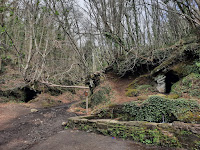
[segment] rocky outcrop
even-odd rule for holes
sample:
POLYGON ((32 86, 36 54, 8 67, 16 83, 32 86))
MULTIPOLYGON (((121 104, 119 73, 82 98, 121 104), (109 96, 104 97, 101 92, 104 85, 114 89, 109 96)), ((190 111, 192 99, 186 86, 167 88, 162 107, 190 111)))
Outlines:
POLYGON ((159 92, 161 93, 165 93, 166 91, 166 80, 165 82, 166 76, 164 75, 158 75, 160 76, 156 77, 157 87, 156 87, 159 92))
POLYGON ((0 97, 2 97, 3 101, 9 101, 11 100, 19 102, 27 102, 31 100, 36 97, 39 92, 40 94, 40 92, 31 88, 27 85, 25 84, 23 84, 19 86, 11 89, 4 90, 0 90, 0 97))
POLYGON ((172 90, 171 93, 177 94, 182 97, 187 97, 200 98, 200 74, 194 73, 192 73, 182 79, 178 82, 176 83, 172 86, 172 90))
POLYGON ((194 59, 198 59, 200 56, 200 44, 196 37, 189 37, 188 39, 182 40, 181 40, 174 45, 163 50, 164 51, 168 51, 170 55, 168 56, 171 56, 164 60, 164 61, 151 71, 151 76, 158 76, 156 75, 163 73, 161 74, 166 73, 172 69, 173 67, 174 66, 184 61, 188 63, 188 61, 194 61, 194 59))

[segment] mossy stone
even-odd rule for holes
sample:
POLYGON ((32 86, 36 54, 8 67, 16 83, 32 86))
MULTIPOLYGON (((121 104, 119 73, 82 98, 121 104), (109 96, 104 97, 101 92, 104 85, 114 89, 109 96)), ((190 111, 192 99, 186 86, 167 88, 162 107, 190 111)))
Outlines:
POLYGON ((137 97, 139 101, 140 100, 144 100, 148 99, 148 96, 146 95, 142 95, 137 97))
POLYGON ((131 97, 135 96, 139 96, 141 94, 147 94, 148 96, 148 93, 151 93, 156 91, 156 88, 154 86, 155 83, 154 82, 151 78, 149 74, 145 74, 147 75, 142 75, 138 77, 130 83, 126 89, 127 90, 126 95, 127 96, 131 97))
POLYGON ((198 63, 194 61, 195 62, 182 62, 175 65, 171 68, 174 72, 176 72, 179 77, 184 77, 192 73, 200 73, 200 67, 198 67, 197 63, 198 65, 198 63))
POLYGON ((137 86, 144 85, 151 85, 152 83, 152 81, 149 74, 145 74, 147 75, 142 75, 138 77, 134 80, 128 85, 127 89, 134 89, 139 87, 137 86))
POLYGON ((148 96, 149 98, 153 96, 157 96, 165 98, 166 98, 168 97, 164 94, 159 94, 161 93, 154 95, 150 95, 148 96))
POLYGON ((139 92, 137 89, 128 89, 126 93, 124 94, 129 97, 138 96, 139 92))
POLYGON ((171 93, 179 95, 179 96, 183 96, 183 94, 186 94, 191 97, 195 97, 199 98, 200 96, 200 74, 192 73, 190 74, 189 75, 185 77, 181 80, 173 85, 172 88, 171 93))
POLYGON ((179 95, 177 94, 169 94, 167 97, 167 98, 172 99, 178 99, 179 97, 179 95))
POLYGON ((177 117, 177 119, 184 122, 199 123, 200 123, 200 112, 196 112, 188 111, 187 112, 178 114, 177 117))

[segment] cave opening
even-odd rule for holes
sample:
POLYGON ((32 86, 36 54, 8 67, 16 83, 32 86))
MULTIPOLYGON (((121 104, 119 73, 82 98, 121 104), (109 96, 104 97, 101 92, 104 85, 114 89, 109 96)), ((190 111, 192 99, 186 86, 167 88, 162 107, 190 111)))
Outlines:
POLYGON ((171 91, 172 85, 177 82, 178 82, 180 78, 179 77, 175 72, 171 70, 172 71, 170 71, 165 74, 166 78, 165 77, 166 89, 166 94, 169 94, 171 91))
POLYGON ((25 87, 23 88, 24 94, 24 100, 22 100, 26 103, 27 103, 35 98, 36 98, 37 94, 40 94, 41 92, 33 90, 27 87, 25 87))

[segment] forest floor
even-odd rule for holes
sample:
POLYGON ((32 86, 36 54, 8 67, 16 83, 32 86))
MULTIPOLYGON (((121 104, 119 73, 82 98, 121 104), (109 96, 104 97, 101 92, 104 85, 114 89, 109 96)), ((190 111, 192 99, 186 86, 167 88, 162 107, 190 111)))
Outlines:
MULTIPOLYGON (((13 102, 0 103, 0 150, 25 150, 23 149, 31 150, 42 150, 46 149, 51 150, 103 150, 101 149, 117 150, 166 150, 170 148, 163 148, 141 144, 133 141, 118 139, 97 134, 84 132, 76 130, 65 129, 62 125, 63 122, 67 122, 68 118, 73 116, 80 115, 85 115, 85 110, 78 108, 76 104, 83 100, 84 98, 83 94, 85 90, 80 90, 74 95, 68 92, 67 92, 59 96, 52 96, 49 94, 43 93, 39 95, 34 99, 28 103, 22 103, 11 101, 13 102)), ((125 96, 125 90, 128 85, 133 79, 129 78, 121 79, 109 74, 103 84, 108 85, 111 87, 114 94, 113 98, 110 100, 114 103, 123 103, 129 101, 138 100, 135 98, 129 98, 125 96)), ((9 77, 17 76, 15 71, 10 70, 8 75, 2 78, 7 79, 3 84, 0 84, 1 89, 9 88, 14 86, 19 85, 21 80, 17 80, 13 81, 12 78, 6 78, 9 77)))
POLYGON ((71 103, 63 104, 59 106, 47 108, 39 108, 37 112, 31 112, 32 106, 28 106, 24 104, 9 103, 5 104, 0 104, 0 117, 1 122, 0 135, 0 150, 25 150, 23 149, 31 150, 42 150, 46 149, 51 150, 103 150, 101 149, 117 150, 166 150, 170 148, 163 148, 145 145, 137 143, 136 142, 108 137, 102 135, 98 135, 93 133, 89 133, 76 130, 66 129, 62 126, 62 122, 66 121, 70 117, 77 115, 68 111, 71 103))

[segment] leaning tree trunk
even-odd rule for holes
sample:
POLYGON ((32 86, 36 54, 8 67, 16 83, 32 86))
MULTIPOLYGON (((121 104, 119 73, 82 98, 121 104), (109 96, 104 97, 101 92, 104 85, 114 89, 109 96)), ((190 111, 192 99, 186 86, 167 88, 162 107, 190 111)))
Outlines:
POLYGON ((2 60, 0 56, 0 73, 2 70, 2 60))

